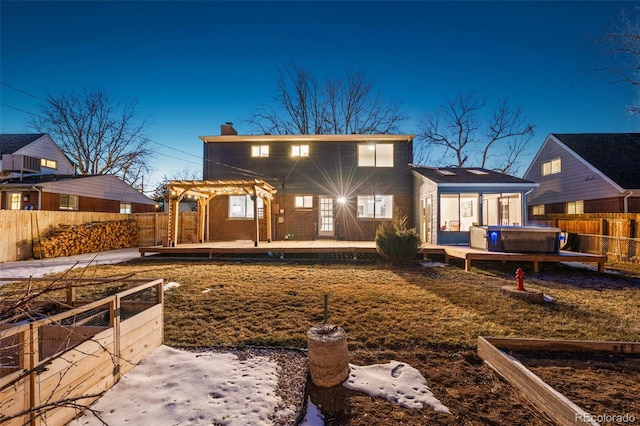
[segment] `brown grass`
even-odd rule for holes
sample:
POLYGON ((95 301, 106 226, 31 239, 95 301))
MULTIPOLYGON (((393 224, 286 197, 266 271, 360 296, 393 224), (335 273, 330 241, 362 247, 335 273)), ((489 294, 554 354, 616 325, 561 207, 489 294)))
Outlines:
POLYGON ((525 286, 538 289, 553 297, 554 302, 543 305, 530 304, 500 296, 498 290, 503 285, 516 285, 508 270, 513 268, 511 264, 492 270, 487 268, 466 272, 456 267, 391 267, 381 264, 348 264, 320 265, 277 263, 226 263, 203 261, 135 260, 121 265, 99 266, 83 271, 84 276, 125 276, 161 278, 181 284, 165 294, 165 338, 168 345, 186 347, 261 345, 259 346, 306 347, 306 330, 323 321, 323 298, 326 293, 329 299, 329 321, 342 326, 348 332, 349 349, 405 349, 442 344, 474 348, 478 335, 514 337, 635 341, 640 333, 640 288, 637 279, 626 276, 605 276, 593 272, 550 266, 542 273, 525 279, 525 286))
MULTIPOLYGON (((370 425, 373 418, 378 426, 429 424, 448 425, 551 425, 549 421, 534 411, 518 392, 482 363, 475 353, 478 335, 517 337, 637 341, 640 330, 640 273, 636 269, 617 276, 545 264, 541 273, 534 274, 525 266, 525 286, 541 290, 555 299, 554 303, 536 305, 500 296, 499 287, 515 284, 514 274, 518 265, 478 262, 472 272, 464 272, 459 264, 443 267, 408 266, 392 268, 382 264, 300 264, 280 262, 227 262, 204 260, 172 260, 153 257, 116 265, 91 267, 69 275, 81 274, 85 277, 112 277, 161 278, 181 284, 165 292, 165 344, 176 347, 245 346, 249 345, 306 348, 306 330, 323 321, 323 297, 329 296, 329 322, 342 326, 347 332, 350 362, 359 365, 385 363, 393 359, 408 363, 424 374, 432 391, 451 411, 452 415, 440 415, 427 407, 417 410, 404 409, 381 399, 336 387, 327 400, 322 402, 326 425, 370 425)), ((108 290, 91 286, 77 289, 78 298, 96 299, 118 289, 118 283, 111 283, 108 290)), ((640 389, 632 385, 623 392, 632 401, 640 389)), ((4 287, 0 290, 6 297, 11 287, 4 287)))

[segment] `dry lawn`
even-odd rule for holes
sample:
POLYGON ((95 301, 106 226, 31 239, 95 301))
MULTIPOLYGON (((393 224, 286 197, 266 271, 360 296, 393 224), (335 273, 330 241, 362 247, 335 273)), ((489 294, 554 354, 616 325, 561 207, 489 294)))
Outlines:
MULTIPOLYGON (((165 344, 189 348, 255 346, 306 348, 306 330, 323 321, 323 297, 328 294, 329 322, 343 327, 347 332, 351 362, 360 365, 399 360, 418 368, 426 378, 435 396, 451 409, 452 415, 437 414, 428 409, 408 410, 368 396, 340 389, 323 404, 328 412, 327 424, 369 425, 374 419, 378 425, 419 424, 481 425, 486 424, 551 424, 517 396, 517 392, 482 363, 476 355, 476 339, 480 336, 637 341, 640 334, 640 272, 631 270, 615 275, 546 264, 537 275, 525 266, 525 286, 542 290, 554 299, 553 303, 535 305, 499 296, 500 286, 515 285, 514 274, 518 264, 478 263, 472 272, 466 272, 458 265, 393 267, 375 262, 360 264, 316 264, 275 261, 212 261, 208 259, 165 259, 155 256, 122 264, 87 268, 83 276, 109 277, 126 276, 160 278, 181 284, 165 293, 165 344)), ((640 406, 626 406, 640 419, 640 406)), ((640 389, 637 385, 625 391, 636 396, 640 389)), ((89 289, 78 289, 79 295, 89 289)))

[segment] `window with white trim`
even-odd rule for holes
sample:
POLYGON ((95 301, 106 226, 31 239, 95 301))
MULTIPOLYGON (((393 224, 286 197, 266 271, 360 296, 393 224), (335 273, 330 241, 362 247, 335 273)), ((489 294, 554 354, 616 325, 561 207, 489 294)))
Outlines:
POLYGON ((556 174, 561 172, 561 158, 557 158, 550 161, 544 162, 542 165, 542 175, 545 176, 553 174, 556 174))
POLYGON ((363 144, 358 144, 358 167, 393 167, 393 144, 363 144))
POLYGON ((41 166, 44 167, 52 169, 57 169, 58 167, 58 162, 55 160, 48 159, 44 158, 41 158, 41 166))
POLYGON ((543 204, 533 205, 532 211, 533 215, 544 215, 545 213, 545 205, 543 204))
POLYGON ((9 193, 9 210, 20 210, 21 208, 21 202, 22 194, 20 193, 9 193))
POLYGON ((567 214, 583 214, 584 212, 584 200, 581 200, 577 201, 567 202, 567 214))
POLYGON ((79 208, 79 197, 74 195, 60 194, 60 205, 59 210, 70 210, 77 211, 79 208))
POLYGON ((131 214, 132 212, 132 207, 131 203, 120 203, 120 213, 123 214, 131 214))
POLYGON ((309 155, 309 145, 292 145, 291 154, 292 157, 308 157, 309 155))
POLYGON ((388 219, 393 217, 393 195, 366 195, 357 197, 357 214, 358 218, 365 218, 388 219))
POLYGON ((251 147, 251 157, 269 157, 269 145, 254 145, 252 146, 251 147))
POLYGON ((313 206, 313 196, 295 196, 294 201, 294 206, 295 208, 304 209, 311 209, 313 206))
MULTIPOLYGON (((254 202, 250 195, 229 195, 229 218, 254 219, 254 202)), ((264 202, 262 198, 258 197, 257 199, 258 205, 258 212, 259 218, 263 218, 264 214, 264 202)))

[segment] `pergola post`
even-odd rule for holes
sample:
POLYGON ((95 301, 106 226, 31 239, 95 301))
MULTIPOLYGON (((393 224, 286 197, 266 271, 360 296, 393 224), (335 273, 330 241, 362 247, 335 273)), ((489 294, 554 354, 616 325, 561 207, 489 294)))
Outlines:
POLYGON ((254 185, 253 189, 253 193, 252 196, 254 212, 255 230, 256 234, 255 235, 254 246, 257 247, 259 243, 259 224, 258 205, 257 200, 258 196, 257 193, 257 189, 254 185))
POLYGON ((264 217, 266 221, 266 232, 268 241, 271 242, 272 234, 272 226, 271 222, 272 216, 272 198, 277 191, 265 181, 257 180, 233 180, 225 181, 221 180, 211 181, 207 180, 197 181, 172 181, 166 186, 169 193, 168 202, 169 219, 168 224, 168 234, 173 246, 177 243, 179 227, 179 203, 187 195, 199 198, 197 204, 198 210, 196 235, 199 242, 203 242, 211 238, 209 217, 211 200, 218 195, 244 195, 249 194, 254 202, 255 239, 254 243, 257 248, 260 239, 259 216, 257 200, 259 196, 264 202, 266 210, 264 217))
POLYGON ((267 242, 271 243, 272 239, 272 214, 273 216, 272 207, 272 198, 265 198, 264 201, 265 211, 264 220, 265 218, 267 237, 267 242))

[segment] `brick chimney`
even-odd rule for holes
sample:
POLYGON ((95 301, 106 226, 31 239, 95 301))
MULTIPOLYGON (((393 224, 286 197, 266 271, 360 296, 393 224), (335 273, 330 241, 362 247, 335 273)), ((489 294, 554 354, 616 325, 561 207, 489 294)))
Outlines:
POLYGON ((236 130, 233 126, 233 122, 225 122, 227 123, 221 125, 221 134, 222 136, 229 135, 236 135, 238 134, 236 130))

